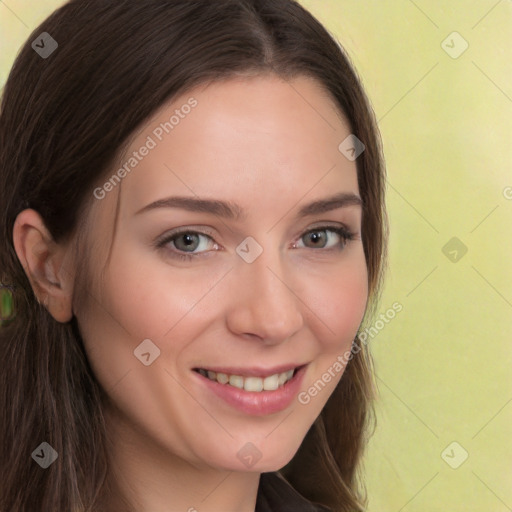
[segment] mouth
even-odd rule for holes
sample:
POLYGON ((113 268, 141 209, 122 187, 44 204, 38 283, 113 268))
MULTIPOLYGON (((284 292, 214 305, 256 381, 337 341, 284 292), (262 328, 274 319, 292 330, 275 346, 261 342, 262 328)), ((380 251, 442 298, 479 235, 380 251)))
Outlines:
POLYGON ((194 368, 193 370, 210 380, 220 384, 233 387, 242 390, 250 392, 275 391, 282 387, 293 378, 298 371, 306 365, 303 365, 283 371, 276 371, 268 376, 269 371, 261 371, 250 369, 233 372, 225 371, 215 371, 210 369, 200 368, 194 368))
POLYGON ((247 415, 262 416, 280 412, 290 407, 300 390, 309 363, 301 365, 289 364, 271 368, 216 367, 212 368, 193 368, 193 373, 198 376, 196 381, 201 393, 206 393, 205 400, 213 405, 216 401, 212 394, 230 406, 247 415))

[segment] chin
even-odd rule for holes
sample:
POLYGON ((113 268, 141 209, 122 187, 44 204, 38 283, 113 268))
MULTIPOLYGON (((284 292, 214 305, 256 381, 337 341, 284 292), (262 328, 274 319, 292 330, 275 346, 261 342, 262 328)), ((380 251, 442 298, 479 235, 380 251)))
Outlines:
POLYGON ((204 462, 210 466, 226 471, 262 473, 278 471, 289 463, 300 447, 300 443, 291 447, 283 447, 282 445, 278 447, 270 446, 257 448, 256 443, 247 442, 242 444, 240 448, 231 449, 226 447, 226 451, 219 453, 213 453, 209 454, 208 458, 203 458, 204 462), (266 451, 269 456, 264 456, 266 451))

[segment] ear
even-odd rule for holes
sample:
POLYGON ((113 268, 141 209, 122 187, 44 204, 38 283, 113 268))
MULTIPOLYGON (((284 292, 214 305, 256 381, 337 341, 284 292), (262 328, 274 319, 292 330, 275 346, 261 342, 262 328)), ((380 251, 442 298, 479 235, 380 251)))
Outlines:
POLYGON ((74 279, 71 264, 69 247, 56 243, 47 229, 40 215, 34 209, 25 209, 17 216, 13 228, 13 241, 15 250, 28 278, 39 303, 43 303, 55 320, 61 323, 69 322, 73 317, 72 305, 73 287, 74 279))

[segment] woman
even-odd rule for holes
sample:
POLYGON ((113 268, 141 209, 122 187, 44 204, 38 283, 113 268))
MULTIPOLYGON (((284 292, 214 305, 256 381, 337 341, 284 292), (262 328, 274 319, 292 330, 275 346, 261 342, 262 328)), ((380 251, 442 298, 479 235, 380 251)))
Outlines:
POLYGON ((0 511, 19 511, 353 511, 365 508, 357 469, 368 434, 373 392, 371 356, 356 336, 375 309, 385 256, 384 168, 375 118, 356 75, 343 51, 316 19, 292 0, 88 0, 74 0, 56 11, 34 31, 18 56, 3 92, 0 132, 2 235, 0 262, 2 284, 13 289, 15 316, 1 327, 1 436, 2 476, 0 511))

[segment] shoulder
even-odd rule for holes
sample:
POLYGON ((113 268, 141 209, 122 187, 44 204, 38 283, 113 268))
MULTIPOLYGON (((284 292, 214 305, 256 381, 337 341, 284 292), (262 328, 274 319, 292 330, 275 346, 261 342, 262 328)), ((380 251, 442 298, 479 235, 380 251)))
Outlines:
POLYGON ((319 504, 309 501, 301 495, 277 472, 261 474, 255 511, 256 512, 333 512, 331 509, 319 504))

